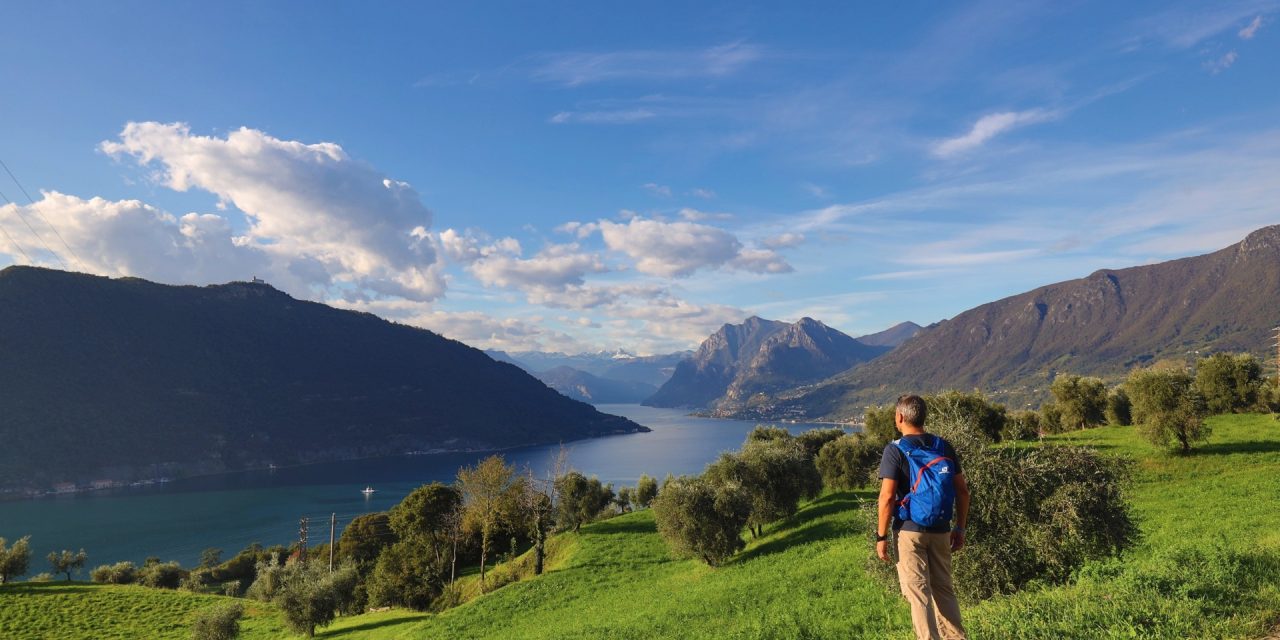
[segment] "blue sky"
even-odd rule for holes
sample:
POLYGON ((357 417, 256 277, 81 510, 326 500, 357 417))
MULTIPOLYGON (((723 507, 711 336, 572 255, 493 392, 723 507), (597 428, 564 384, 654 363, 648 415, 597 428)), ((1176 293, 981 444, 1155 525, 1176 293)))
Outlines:
POLYGON ((791 321, 807 314, 856 336, 903 321, 936 322, 984 302, 1105 268, 1121 268, 1216 250, 1280 218, 1280 0, 1240 2, 727 3, 192 3, 9 2, 0 7, 0 154, 35 201, 1 174, 0 265, 25 262, 176 283, 207 284, 258 275, 291 294, 430 328, 480 347, 574 351, 620 348, 647 354, 691 347, 721 324, 754 314, 791 321))

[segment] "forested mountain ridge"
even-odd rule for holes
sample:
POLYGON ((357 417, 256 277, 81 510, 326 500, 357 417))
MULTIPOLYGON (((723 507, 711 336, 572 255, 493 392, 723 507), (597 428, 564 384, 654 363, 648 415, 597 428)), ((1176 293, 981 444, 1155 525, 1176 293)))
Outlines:
POLYGON ((726 324, 702 343, 694 356, 681 362, 672 377, 643 404, 661 407, 680 407, 726 411, 752 402, 755 396, 819 380, 881 355, 891 348, 866 345, 809 317, 792 324, 752 316, 739 325, 726 324))
POLYGON ((0 488, 37 488, 64 481, 120 480, 192 472, 205 472, 432 449, 483 449, 562 441, 646 429, 626 419, 601 413, 586 404, 565 398, 514 365, 496 362, 480 351, 425 330, 293 298, 265 284, 240 282, 202 287, 161 285, 134 278, 115 279, 30 267, 10 267, 0 272, 0 449, 0 488))
POLYGON ((1243 351, 1274 358, 1272 331, 1280 322, 1280 226, 1254 231, 1239 243, 1209 254, 1131 268, 1099 270, 1083 278, 1053 284, 985 304, 926 328, 889 354, 811 387, 780 393, 772 401, 738 417, 829 417, 843 419, 860 415, 866 404, 884 402, 905 391, 928 393, 950 388, 980 389, 1011 405, 1033 404, 1047 398, 1047 384, 1057 372, 1118 377, 1130 368, 1167 358, 1184 359, 1217 351, 1243 351))

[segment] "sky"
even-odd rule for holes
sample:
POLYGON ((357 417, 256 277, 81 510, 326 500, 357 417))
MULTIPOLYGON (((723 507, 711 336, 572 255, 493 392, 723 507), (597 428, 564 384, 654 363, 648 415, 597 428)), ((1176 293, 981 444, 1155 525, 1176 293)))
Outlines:
POLYGON ((653 354, 692 348, 721 325, 754 315, 791 322, 807 315, 857 337, 909 320, 928 325, 990 301, 1106 268, 1122 268, 1215 251, 1280 218, 1280 0, 1204 2, 581 3, 75 2, 9 0, 0 11, 0 203, 0 267, 18 263, 197 286, 260 277, 288 294, 427 328, 484 349, 653 354))

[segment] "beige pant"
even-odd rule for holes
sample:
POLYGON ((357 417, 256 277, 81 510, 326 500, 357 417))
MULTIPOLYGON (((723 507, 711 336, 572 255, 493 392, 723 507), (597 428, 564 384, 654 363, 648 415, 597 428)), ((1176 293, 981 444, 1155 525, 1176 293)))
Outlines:
POLYGON ((963 640, 966 636, 961 621, 960 609, 953 589, 951 570, 950 534, 901 531, 897 535, 898 557, 897 569, 902 592, 910 605, 914 631, 918 640, 963 640))

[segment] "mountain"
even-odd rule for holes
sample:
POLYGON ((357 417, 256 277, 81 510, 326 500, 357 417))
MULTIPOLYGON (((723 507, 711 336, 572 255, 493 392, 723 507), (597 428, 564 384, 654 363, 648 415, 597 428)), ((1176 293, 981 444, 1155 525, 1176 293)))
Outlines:
POLYGON ((923 327, 913 322, 908 321, 900 323, 880 332, 857 337, 857 341, 865 345, 895 348, 910 338, 915 336, 923 327))
POLYGON ((637 403, 653 394, 657 390, 656 386, 642 382, 624 381, 603 378, 565 366, 561 366, 535 375, 536 377, 552 388, 564 395, 579 401, 597 404, 624 403, 637 403))
POLYGON ((297 300, 265 284, 239 282, 205 287, 161 285, 134 278, 113 279, 30 267, 8 267, 0 276, 0 487, 42 487, 61 481, 117 480, 236 469, 432 449, 489 449, 647 430, 637 424, 560 395, 513 365, 495 362, 480 351, 425 330, 389 322, 374 316, 297 300))
POLYGON ((534 375, 560 367, 568 367, 610 380, 628 382, 641 382, 657 388, 670 378, 678 362, 692 355, 691 351, 649 356, 637 356, 624 352, 603 352, 571 355, 533 351, 509 352, 490 350, 485 352, 496 360, 513 363, 534 375))
POLYGON ((1047 399, 1047 383, 1059 372, 1119 378, 1131 368, 1167 358, 1183 360, 1218 351, 1247 351, 1267 359, 1274 357, 1272 332, 1280 320, 1280 225, 1255 231, 1239 243, 1213 253, 1151 265, 1115 270, 1103 269, 1084 278, 1053 284, 983 305, 925 329, 893 352, 814 387, 781 394, 752 416, 843 417, 859 415, 867 403, 888 401, 902 392, 930 392, 950 388, 981 389, 1014 407, 1047 399))
POLYGON ((670 380, 642 404, 660 407, 679 407, 727 411, 753 403, 758 395, 817 381, 883 354, 890 348, 865 345, 852 338, 813 319, 804 318, 792 324, 752 316, 739 325, 726 324, 701 344, 694 357, 681 361, 670 380))

